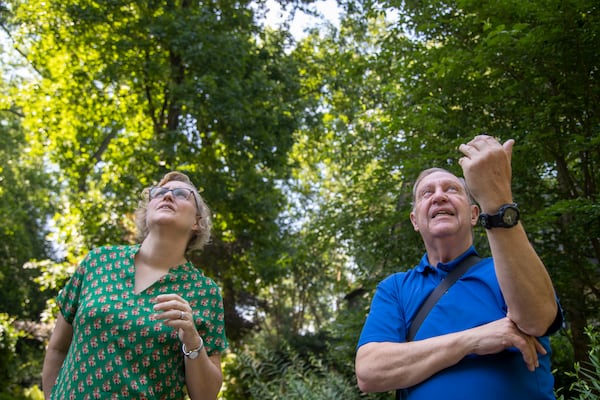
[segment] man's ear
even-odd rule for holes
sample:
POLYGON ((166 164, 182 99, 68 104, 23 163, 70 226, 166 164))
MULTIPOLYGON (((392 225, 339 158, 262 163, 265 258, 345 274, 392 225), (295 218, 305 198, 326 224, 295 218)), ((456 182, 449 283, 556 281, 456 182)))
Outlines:
POLYGON ((418 225, 416 221, 416 218, 413 212, 411 211, 410 215, 410 219, 413 226, 414 230, 418 232, 419 230, 418 225))
POLYGON ((473 226, 477 225, 480 212, 479 206, 474 204, 475 205, 471 205, 471 225, 473 226))

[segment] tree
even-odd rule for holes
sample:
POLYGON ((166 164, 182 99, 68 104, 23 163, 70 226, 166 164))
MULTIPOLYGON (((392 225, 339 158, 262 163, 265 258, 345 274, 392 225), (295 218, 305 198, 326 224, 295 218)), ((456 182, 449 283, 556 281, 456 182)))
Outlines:
POLYGON ((53 199, 59 210, 54 222, 68 259, 76 260, 92 246, 113 242, 132 241, 131 215, 143 187, 151 185, 166 171, 176 169, 186 172, 199 187, 214 213, 214 234, 211 246, 204 253, 192 256, 198 265, 223 285, 231 339, 239 338, 248 326, 238 311, 245 301, 252 302, 257 293, 256 280, 273 278, 278 275, 274 255, 280 235, 275 221, 285 199, 275 183, 288 175, 287 153, 292 143, 291 135, 297 124, 295 110, 302 105, 298 100, 295 66, 284 52, 287 36, 274 32, 261 32, 254 23, 252 12, 245 3, 231 2, 204 4, 179 1, 118 3, 81 1, 21 2, 11 2, 11 24, 14 41, 38 75, 22 87, 17 98, 33 154, 44 157, 60 185, 60 193, 53 199))
POLYGON ((27 262, 33 259, 44 259, 50 256, 52 252, 46 241, 46 236, 49 232, 47 218, 52 210, 47 201, 52 184, 41 167, 41 160, 29 157, 30 149, 25 140, 25 133, 20 123, 21 116, 11 97, 19 81, 19 70, 23 66, 9 63, 5 58, 0 69, 0 217, 2 221, 0 228, 0 339, 0 363, 4 366, 15 365, 15 368, 3 368, 0 372, 0 382, 4 382, 1 392, 17 397, 20 392, 20 386, 28 386, 38 377, 40 365, 39 352, 43 350, 43 345, 37 336, 43 327, 36 324, 45 306, 45 295, 40 292, 36 280, 40 271, 27 262), (22 268, 25 264, 30 268, 22 268))
MULTIPOLYGON (((2 118, 10 114, 11 139, 4 146, 7 162, 21 155, 13 176, 23 176, 22 165, 31 165, 32 187, 16 177, 4 210, 12 217, 17 199, 32 195, 33 205, 15 221, 13 233, 34 222, 53 227, 53 242, 60 245, 58 254, 25 253, 10 272, 19 272, 26 259, 53 257, 50 263, 39 262, 42 283, 53 291, 92 245, 133 240, 131 214, 139 192, 168 170, 179 169, 191 175, 215 213, 213 244, 192 260, 224 287, 228 335, 238 350, 260 338, 265 348, 248 347, 241 362, 245 371, 275 351, 284 363, 294 360, 287 376, 298 377, 317 358, 323 362, 315 379, 333 370, 331 382, 353 383, 353 351, 375 284, 387 274, 412 267, 425 250, 409 222, 411 180, 425 167, 442 166, 459 173, 457 145, 482 132, 517 142, 513 159, 514 190, 530 238, 550 269, 569 324, 568 336, 577 360, 586 360, 587 340, 583 328, 597 319, 599 239, 598 177, 599 163, 598 9, 592 0, 516 2, 434 1, 343 1, 346 13, 338 30, 315 31, 296 45, 285 32, 264 30, 257 25, 249 2, 191 3, 187 1, 116 2, 14 0, 6 3, 2 22, 35 74, 15 84, 2 118), (309 341, 315 351, 309 355, 298 352, 309 341)), ((485 232, 476 229, 476 245, 485 253, 485 232)), ((265 381, 264 390, 276 387, 265 381)))
MULTIPOLYGON (((457 145, 482 132, 504 139, 515 138, 517 142, 513 159, 515 201, 520 202, 529 236, 549 268, 565 311, 576 360, 587 360, 586 323, 598 320, 598 223, 599 117, 597 71, 598 9, 590 1, 516 3, 511 1, 488 3, 468 1, 348 2, 344 2, 349 15, 342 35, 316 43, 306 43, 306 58, 318 60, 305 81, 321 102, 323 127, 308 131, 304 156, 311 181, 300 186, 323 188, 323 198, 318 207, 326 237, 335 238, 341 252, 351 252, 358 288, 362 284, 368 294, 383 275, 412 266, 423 251, 408 222, 411 180, 425 167, 442 166, 459 173, 457 145), (388 23, 382 28, 376 28, 387 15, 388 23)), ((476 229, 476 243, 485 254, 485 232, 476 229)), ((558 369, 571 369, 571 361, 558 369)))
POLYGON ((519 3, 510 1, 491 4, 468 1, 444 2, 407 2, 401 11, 401 23, 406 23, 416 36, 415 48, 399 48, 391 37, 386 46, 413 60, 406 85, 410 100, 401 106, 416 112, 402 127, 415 142, 414 146, 432 147, 440 138, 457 144, 456 139, 484 132, 506 139, 513 137, 518 141, 513 163, 516 200, 522 204, 530 237, 546 261, 568 316, 576 359, 581 360, 586 357, 585 327, 587 322, 598 318, 597 307, 599 244, 598 223, 600 216, 596 203, 598 198, 599 134, 598 130, 600 114, 597 102, 600 92, 595 76, 600 60, 594 44, 598 39, 598 13, 594 4, 588 1, 519 3), (427 138, 420 134, 423 120, 433 121, 436 133, 427 138))

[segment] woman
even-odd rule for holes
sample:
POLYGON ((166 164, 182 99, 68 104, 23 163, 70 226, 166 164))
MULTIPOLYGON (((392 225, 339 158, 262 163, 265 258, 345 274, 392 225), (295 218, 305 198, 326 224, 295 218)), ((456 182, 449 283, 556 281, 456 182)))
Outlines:
POLYGON ((191 399, 216 399, 223 381, 220 355, 227 347, 224 325, 222 298, 218 286, 184 257, 187 251, 202 248, 209 240, 211 225, 209 209, 188 177, 180 172, 170 172, 163 177, 158 186, 144 190, 142 200, 136 214, 139 244, 131 246, 108 246, 92 249, 56 299, 60 309, 54 331, 48 344, 42 375, 45 399, 184 399, 186 391, 191 399))

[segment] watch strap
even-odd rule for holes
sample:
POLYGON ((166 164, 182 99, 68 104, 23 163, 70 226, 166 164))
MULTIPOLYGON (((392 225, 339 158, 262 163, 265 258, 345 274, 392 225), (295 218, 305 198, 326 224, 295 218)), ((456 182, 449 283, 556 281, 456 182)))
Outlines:
POLYGON ((503 205, 499 208, 497 213, 491 214, 483 213, 479 215, 478 222, 480 225, 487 229, 495 228, 496 227, 509 228, 514 226, 518 224, 519 218, 519 212, 517 203, 508 203, 503 205), (515 220, 508 224, 504 221, 505 214, 507 209, 514 209, 516 212, 516 216, 515 220))
POLYGON ((188 351, 186 348, 185 343, 182 343, 182 351, 185 356, 188 357, 193 353, 195 352, 199 352, 204 347, 204 343, 202 337, 200 337, 200 343, 198 347, 194 349, 188 351))

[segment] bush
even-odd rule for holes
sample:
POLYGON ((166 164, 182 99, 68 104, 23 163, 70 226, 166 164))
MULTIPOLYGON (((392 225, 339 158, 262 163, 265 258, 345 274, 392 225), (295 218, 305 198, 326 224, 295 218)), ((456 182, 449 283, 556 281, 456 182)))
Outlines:
POLYGON ((5 313, 0 313, 0 365, 4 366, 0 371, 0 400, 9 400, 42 399, 43 395, 39 389, 40 375, 44 353, 44 342, 48 334, 48 325, 19 321, 5 313))
POLYGON ((389 393, 366 395, 359 391, 354 376, 350 377, 337 369, 334 364, 327 364, 327 357, 313 354, 301 354, 294 348, 287 343, 280 343, 273 346, 273 342, 267 344, 256 341, 252 349, 248 349, 235 354, 228 355, 224 360, 224 367, 225 375, 228 379, 224 386, 222 398, 228 400, 266 399, 279 400, 335 400, 341 399, 350 400, 391 398, 389 393))
MULTIPOLYGON (((575 379, 575 382, 570 387, 571 393, 578 395, 570 399, 579 400, 596 400, 600 399, 600 332, 592 327, 587 327, 586 332, 590 340, 589 362, 583 364, 575 363, 574 368, 574 372, 567 372, 567 375, 575 379)), ((564 395, 560 394, 557 398, 559 400, 565 400, 564 395)), ((557 392, 561 392, 560 388, 557 392)))

